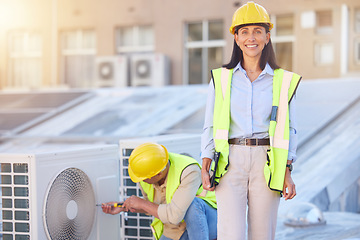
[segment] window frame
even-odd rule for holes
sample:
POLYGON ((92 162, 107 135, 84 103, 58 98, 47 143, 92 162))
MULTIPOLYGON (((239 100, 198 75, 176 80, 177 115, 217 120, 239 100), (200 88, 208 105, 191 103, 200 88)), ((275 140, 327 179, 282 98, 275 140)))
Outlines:
POLYGON ((354 57, 355 63, 356 65, 360 65, 360 37, 357 38, 356 37, 354 43, 355 47, 354 45, 355 50, 354 53, 355 51, 354 57))
MULTIPOLYGON (((67 80, 66 79, 65 71, 66 73, 65 59, 66 57, 73 56, 83 57, 87 56, 91 57, 91 56, 95 58, 97 53, 97 47, 96 43, 97 39, 96 32, 94 29, 78 29, 74 30, 64 30, 60 32, 60 55, 61 61, 60 84, 66 85, 67 80), (94 46, 87 48, 83 46, 84 33, 87 31, 91 31, 94 36, 94 46), (75 48, 71 49, 66 48, 65 44, 66 38, 65 34, 70 34, 75 33, 76 37, 75 44, 75 48)), ((82 78, 79 83, 81 84, 75 87, 86 87, 90 86, 93 79, 88 79, 89 82, 85 82, 82 78)), ((94 78, 93 69, 89 74, 94 78)))
POLYGON ((213 19, 209 20, 188 22, 184 23, 184 45, 183 56, 184 54, 183 63, 183 84, 188 86, 189 82, 189 49, 193 49, 198 48, 202 50, 202 68, 201 72, 202 76, 201 83, 205 84, 209 82, 208 75, 206 74, 208 71, 208 55, 209 57, 208 50, 209 48, 213 48, 222 47, 223 49, 226 45, 226 40, 224 39, 213 40, 209 40, 209 23, 219 21, 224 25, 224 21, 221 19, 213 19), (202 25, 202 41, 188 41, 189 31, 189 24, 195 24, 200 22, 202 25))
POLYGON ((41 33, 37 31, 28 31, 14 30, 9 32, 7 37, 8 43, 8 66, 6 87, 13 88, 37 88, 42 86, 43 78, 43 43, 44 45, 43 37, 41 33), (22 70, 23 74, 27 75, 26 81, 14 79, 15 75, 16 75, 13 71, 16 60, 28 60, 32 59, 40 62, 38 72, 39 79, 35 79, 31 78, 31 74, 23 73, 27 70, 22 70), (29 49, 30 41, 32 36, 39 37, 40 46, 38 51, 29 49), (22 47, 22 51, 13 51, 14 42, 13 40, 15 36, 19 36, 22 38, 21 43, 22 47))
POLYGON ((315 12, 316 16, 315 33, 318 35, 329 35, 333 34, 334 30, 334 14, 332 10, 330 9, 326 9, 318 11, 315 12), (323 26, 319 26, 319 17, 321 13, 326 13, 326 12, 330 13, 331 19, 330 18, 331 24, 332 25, 323 26))
POLYGON ((147 52, 154 52, 155 50, 155 34, 153 25, 136 25, 134 26, 125 26, 117 27, 115 30, 115 48, 117 53, 121 54, 126 53, 147 52), (153 44, 145 45, 141 45, 140 42, 140 32, 142 27, 151 27, 153 36, 153 44), (121 46, 121 30, 127 28, 131 29, 132 33, 132 43, 134 43, 130 46, 121 46))
POLYGON ((335 62, 335 47, 333 42, 327 41, 322 42, 324 41, 319 41, 314 43, 314 62, 316 66, 332 66, 335 62), (324 45, 328 45, 332 47, 332 61, 330 62, 321 62, 320 60, 322 59, 320 55, 321 55, 321 47, 326 46, 324 45))
MULTIPOLYGON (((294 48, 296 40, 294 25, 295 23, 295 15, 292 13, 285 13, 281 14, 275 15, 270 15, 271 21, 272 22, 274 27, 273 28, 271 31, 271 40, 273 45, 274 51, 275 53, 276 51, 276 44, 281 43, 291 43, 292 45, 292 67, 294 67, 294 62, 295 58, 294 53, 294 48), (292 35, 282 35, 278 36, 277 33, 277 18, 280 16, 284 16, 287 15, 292 15, 293 17, 293 31, 292 35)), ((286 70, 293 71, 293 69, 292 69, 288 69, 286 70)))
POLYGON ((357 6, 354 10, 354 32, 359 34, 360 32, 360 5, 358 8, 357 6))

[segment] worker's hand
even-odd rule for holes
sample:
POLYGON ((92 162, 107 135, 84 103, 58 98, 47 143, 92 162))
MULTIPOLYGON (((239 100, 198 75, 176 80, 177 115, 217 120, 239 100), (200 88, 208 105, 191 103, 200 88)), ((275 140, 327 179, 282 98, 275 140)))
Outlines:
POLYGON ((133 195, 124 201, 123 207, 128 211, 133 212, 143 212, 143 205, 147 201, 134 195, 133 195))
POLYGON ((114 207, 114 204, 117 202, 109 202, 107 203, 103 203, 101 206, 103 212, 107 214, 111 214, 113 215, 118 214, 123 211, 125 211, 127 210, 123 207, 114 207))
POLYGON ((204 190, 213 191, 215 190, 215 186, 211 188, 209 187, 211 186, 210 181, 210 177, 209 170, 211 165, 211 161, 213 161, 209 158, 203 158, 202 161, 202 168, 201 173, 203 188, 204 190))
POLYGON ((283 191, 283 196, 285 200, 288 200, 294 198, 296 196, 296 192, 295 185, 292 179, 290 170, 287 167, 286 169, 284 182, 283 191))

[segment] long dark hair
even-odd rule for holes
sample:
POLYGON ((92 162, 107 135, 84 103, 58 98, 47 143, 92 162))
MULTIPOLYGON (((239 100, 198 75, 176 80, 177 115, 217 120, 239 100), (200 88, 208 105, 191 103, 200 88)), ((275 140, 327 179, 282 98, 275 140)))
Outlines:
MULTIPOLYGON (((276 69, 280 68, 281 67, 277 65, 276 60, 275 53, 272 44, 271 39, 269 39, 269 41, 262 51, 261 57, 260 60, 260 68, 263 70, 265 67, 267 62, 269 64, 271 68, 275 70, 276 69)), ((234 68, 241 61, 243 61, 243 52, 240 48, 236 43, 235 39, 234 39, 232 55, 229 63, 223 65, 224 68, 230 69, 234 68)), ((250 25, 258 25, 264 27, 265 27, 266 32, 269 32, 269 27, 267 24, 263 24, 259 23, 261 24, 248 24, 237 26, 235 30, 235 34, 237 34, 239 29, 242 27, 250 25)))

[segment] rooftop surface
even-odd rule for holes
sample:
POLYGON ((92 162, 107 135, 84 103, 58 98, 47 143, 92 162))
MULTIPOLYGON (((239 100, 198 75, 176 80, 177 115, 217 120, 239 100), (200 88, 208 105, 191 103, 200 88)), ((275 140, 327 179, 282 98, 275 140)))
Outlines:
MULTIPOLYGON (((79 148, 90 144, 118 143, 121 139, 150 137, 178 133, 201 134, 206 101, 207 85, 196 85, 194 86, 170 86, 159 88, 94 89, 77 91, 73 90, 29 93, 0 93, 0 152, 11 152, 52 151, 68 146, 79 148)), ((360 78, 341 79, 302 80, 296 96, 299 146, 297 161, 294 165, 293 177, 297 187, 297 195, 295 199, 287 202, 281 201, 278 220, 277 239, 360 239, 360 93, 360 78), (323 211, 327 225, 304 228, 294 228, 283 225, 287 212, 303 202, 313 203, 323 211)))

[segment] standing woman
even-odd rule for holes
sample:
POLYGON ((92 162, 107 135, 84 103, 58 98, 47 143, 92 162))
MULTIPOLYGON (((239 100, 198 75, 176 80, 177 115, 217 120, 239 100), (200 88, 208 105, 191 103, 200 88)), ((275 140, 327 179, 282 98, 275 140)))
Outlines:
POLYGON ((299 75, 280 69, 276 61, 270 37, 270 31, 273 27, 265 8, 253 2, 248 2, 237 10, 234 14, 230 31, 234 36, 234 43, 231 61, 222 68, 212 70, 212 80, 209 85, 204 127, 202 138, 202 158, 203 162, 202 179, 204 190, 215 190, 218 206, 218 240, 246 239, 246 222, 248 239, 259 240, 274 239, 279 201, 282 195, 286 200, 291 199, 296 195, 295 186, 291 177, 292 163, 296 158, 297 140, 296 136, 295 107, 295 91, 301 78, 299 75), (210 164, 214 170, 214 152, 220 152, 220 157, 216 167, 215 181, 216 189, 210 185, 210 164))

